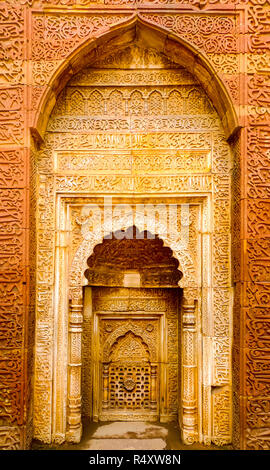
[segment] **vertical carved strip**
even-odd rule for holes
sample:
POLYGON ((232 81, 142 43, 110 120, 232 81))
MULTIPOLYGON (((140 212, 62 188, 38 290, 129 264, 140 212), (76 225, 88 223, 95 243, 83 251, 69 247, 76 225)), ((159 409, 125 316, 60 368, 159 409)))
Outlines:
POLYGON ((154 411, 157 407, 157 365, 151 364, 151 407, 154 411))
POLYGON ((197 440, 197 374, 196 351, 195 343, 196 333, 196 328, 195 305, 183 305, 182 310, 182 391, 182 438, 184 443, 191 444, 197 440))
POLYGON ((103 366, 103 398, 102 405, 103 409, 109 408, 108 407, 109 389, 109 364, 104 363, 103 366))
POLYGON ((93 397, 92 393, 93 387, 93 338, 92 339, 93 331, 93 324, 92 301, 92 291, 91 287, 87 286, 84 291, 83 329, 82 336, 82 416, 84 416, 91 420, 93 415, 93 397))
POLYGON ((81 358, 81 346, 82 330, 83 314, 82 316, 83 305, 77 305, 71 304, 70 308, 69 327, 69 370, 68 393, 68 414, 67 418, 68 424, 67 441, 72 442, 80 442, 82 433, 81 414, 81 365, 82 367, 81 358))

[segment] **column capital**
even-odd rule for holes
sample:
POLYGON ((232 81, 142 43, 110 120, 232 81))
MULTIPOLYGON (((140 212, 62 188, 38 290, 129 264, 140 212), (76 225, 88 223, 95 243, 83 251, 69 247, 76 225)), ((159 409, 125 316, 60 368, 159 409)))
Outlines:
POLYGON ((196 307, 195 303, 193 304, 183 304, 182 307, 182 321, 183 327, 195 326, 196 324, 196 314, 195 309, 196 311, 196 307))

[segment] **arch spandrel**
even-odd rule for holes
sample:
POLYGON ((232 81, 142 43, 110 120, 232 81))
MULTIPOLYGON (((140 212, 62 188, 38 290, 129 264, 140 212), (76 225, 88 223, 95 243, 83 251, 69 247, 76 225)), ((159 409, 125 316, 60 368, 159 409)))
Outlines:
POLYGON ((198 50, 184 39, 166 29, 148 21, 139 14, 135 14, 125 20, 109 27, 107 31, 102 30, 77 48, 70 55, 58 68, 51 77, 44 93, 41 98, 31 129, 33 136, 38 140, 42 141, 50 115, 59 94, 74 75, 87 66, 91 66, 92 62, 102 53, 105 47, 114 49, 120 46, 131 44, 135 41, 163 53, 171 60, 184 67, 197 78, 217 110, 223 126, 226 138, 231 137, 240 128, 235 108, 225 85, 219 77, 214 68, 204 53, 198 50))

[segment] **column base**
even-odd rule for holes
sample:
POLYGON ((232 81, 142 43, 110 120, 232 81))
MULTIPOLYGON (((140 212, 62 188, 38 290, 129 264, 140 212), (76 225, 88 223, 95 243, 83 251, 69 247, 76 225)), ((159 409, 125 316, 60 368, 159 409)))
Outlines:
POLYGON ((197 442, 198 442, 198 437, 197 433, 193 432, 194 431, 184 430, 182 428, 181 432, 181 436, 182 442, 186 445, 191 445, 197 442))
POLYGON ((69 429, 66 434, 66 441, 72 443, 78 443, 81 441, 82 433, 82 424, 79 425, 79 426, 75 428, 69 429))

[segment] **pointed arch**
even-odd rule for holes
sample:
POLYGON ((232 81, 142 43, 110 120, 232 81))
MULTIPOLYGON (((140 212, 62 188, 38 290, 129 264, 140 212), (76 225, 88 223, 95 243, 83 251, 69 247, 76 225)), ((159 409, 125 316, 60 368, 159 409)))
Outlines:
POLYGON ((107 105, 107 114, 110 115, 124 115, 125 111, 125 106, 123 94, 118 90, 113 90, 110 94, 108 98, 107 105))
POLYGON ((95 90, 90 93, 90 94, 87 100, 87 113, 94 116, 98 115, 102 115, 105 111, 104 106, 104 100, 102 95, 99 90, 95 90))
POLYGON ((106 44, 106 46, 115 47, 132 44, 135 40, 149 47, 154 47, 174 62, 186 68, 191 74, 195 76, 203 87, 219 114, 227 140, 240 128, 236 111, 226 86, 217 74, 209 60, 205 55, 178 35, 173 33, 167 29, 147 21, 136 13, 127 19, 115 25, 111 26, 108 30, 88 39, 81 45, 76 48, 54 72, 41 98, 39 106, 33 120, 31 130, 33 135, 42 141, 47 125, 49 117, 59 94, 70 79, 83 68, 91 65, 92 52, 106 44))
POLYGON ((172 115, 177 114, 182 114, 184 111, 184 100, 179 90, 175 89, 170 92, 167 98, 167 111, 169 115, 172 114, 172 115))
POLYGON ((144 114, 144 100, 143 96, 141 92, 137 90, 136 90, 131 93, 129 101, 129 111, 131 115, 134 114, 132 115, 140 116, 144 114))
POLYGON ((83 115, 85 111, 85 101, 83 96, 82 93, 77 90, 76 90, 72 92, 69 98, 69 112, 73 113, 75 115, 83 115))
POLYGON ((141 338, 146 346, 149 352, 151 360, 156 360, 156 352, 153 344, 147 334, 147 332, 133 323, 128 324, 119 326, 108 338, 104 344, 103 349, 103 362, 109 362, 110 358, 111 351, 113 346, 120 338, 125 336, 129 332, 133 333, 136 337, 141 338))
MULTIPOLYGON (((70 299, 80 298, 82 295, 82 286, 87 285, 87 280, 84 274, 88 268, 87 261, 92 254, 95 246, 103 242, 103 235, 109 235, 111 232, 111 226, 104 225, 104 234, 94 230, 87 233, 87 235, 79 246, 72 261, 69 273, 70 283, 70 299)), ((166 235, 167 229, 160 224, 156 228, 155 219, 148 218, 148 229, 152 228, 151 233, 155 233, 163 242, 165 247, 169 247, 172 251, 172 255, 179 263, 178 269, 183 275, 179 282, 179 287, 185 288, 189 285, 196 286, 196 274, 192 259, 189 250, 182 244, 178 233, 171 233, 166 235)), ((118 217, 113 219, 113 223, 114 231, 121 230, 127 230, 130 226, 130 221, 123 217, 118 217)), ((145 221, 143 215, 137 214, 135 225, 141 231, 145 231, 145 221)))
POLYGON ((164 101, 162 96, 160 92, 156 90, 149 95, 148 102, 148 111, 149 115, 162 115, 164 111, 164 101))

